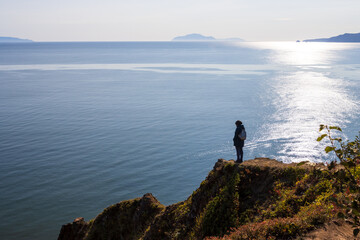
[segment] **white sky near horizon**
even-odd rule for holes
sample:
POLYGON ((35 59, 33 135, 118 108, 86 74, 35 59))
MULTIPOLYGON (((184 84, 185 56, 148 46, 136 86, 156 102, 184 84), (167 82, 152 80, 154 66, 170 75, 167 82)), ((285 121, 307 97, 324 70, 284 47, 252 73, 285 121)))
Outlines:
POLYGON ((0 0, 0 36, 16 37, 30 39, 37 41, 167 41, 175 37, 192 33, 196 33, 217 38, 240 38, 250 41, 291 41, 334 36, 345 33, 355 33, 360 32, 360 0, 303 0, 299 1, 277 0, 133 0, 0 0))

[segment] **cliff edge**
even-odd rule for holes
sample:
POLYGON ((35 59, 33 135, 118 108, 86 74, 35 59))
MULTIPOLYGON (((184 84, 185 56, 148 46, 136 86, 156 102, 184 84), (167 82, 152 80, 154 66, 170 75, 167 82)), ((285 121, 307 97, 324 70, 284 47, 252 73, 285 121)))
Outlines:
MULTIPOLYGON (((339 194, 339 186, 335 182, 324 164, 316 164, 308 162, 285 164, 272 159, 264 158, 257 158, 240 164, 230 161, 219 159, 206 178, 187 200, 168 206, 161 205, 151 194, 146 194, 141 198, 120 202, 107 208, 93 220, 85 222, 83 218, 78 218, 74 222, 62 226, 58 240, 127 239, 159 240, 174 239, 301 239, 332 239, 334 235, 339 239, 354 239, 351 224, 347 221, 334 218, 341 210, 334 204, 334 200, 339 194)), ((338 167, 333 170, 333 174, 344 174, 342 168, 338 167)))

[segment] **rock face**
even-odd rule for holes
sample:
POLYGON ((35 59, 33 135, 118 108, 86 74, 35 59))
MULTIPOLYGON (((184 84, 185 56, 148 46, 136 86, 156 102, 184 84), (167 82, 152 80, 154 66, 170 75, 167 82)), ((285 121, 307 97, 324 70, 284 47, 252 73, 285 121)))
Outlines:
MULTIPOLYGON (((166 207, 162 205, 150 194, 146 194, 141 198, 121 202, 107 208, 93 220, 87 223, 81 218, 77 219, 72 223, 67 224, 62 227, 58 240, 94 240, 123 239, 164 240, 177 239, 181 240, 192 239, 222 239, 217 237, 229 234, 226 239, 260 239, 264 238, 279 239, 290 239, 301 236, 307 232, 323 225, 333 216, 333 206, 330 201, 336 191, 323 164, 314 164, 308 162, 285 164, 272 159, 258 158, 237 165, 233 160, 227 161, 220 158, 213 169, 195 192, 186 200, 166 207)), ((348 232, 348 236, 352 236, 352 232, 348 232)), ((341 173, 341 168, 336 172, 341 173)))
POLYGON ((89 226, 89 224, 84 221, 84 218, 76 218, 73 223, 69 223, 65 225, 62 226, 58 239, 61 240, 75 240, 82 239, 84 238, 89 226))
POLYGON ((58 240, 80 240, 87 239, 85 240, 114 239, 139 239, 143 234, 152 222, 156 215, 160 213, 165 207, 158 202, 149 192, 141 198, 121 202, 107 208, 93 220, 88 223, 84 222, 84 218, 77 218, 74 222, 62 226, 58 240))
POLYGON ((152 195, 148 193, 141 198, 127 201, 124 201, 109 207, 106 209, 91 222, 88 232, 85 238, 86 240, 111 239, 139 239, 143 234, 152 222, 156 215, 160 213, 164 208, 152 195))

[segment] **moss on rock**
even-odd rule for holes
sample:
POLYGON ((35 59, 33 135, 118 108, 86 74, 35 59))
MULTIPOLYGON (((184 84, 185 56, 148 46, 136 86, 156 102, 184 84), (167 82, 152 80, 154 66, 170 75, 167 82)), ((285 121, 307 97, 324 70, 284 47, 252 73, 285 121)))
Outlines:
POLYGON ((87 240, 129 239, 140 239, 148 227, 149 227, 156 215, 160 213, 165 207, 158 202, 151 194, 145 194, 143 197, 118 203, 107 208, 92 221, 91 221, 88 232, 84 239, 87 240))

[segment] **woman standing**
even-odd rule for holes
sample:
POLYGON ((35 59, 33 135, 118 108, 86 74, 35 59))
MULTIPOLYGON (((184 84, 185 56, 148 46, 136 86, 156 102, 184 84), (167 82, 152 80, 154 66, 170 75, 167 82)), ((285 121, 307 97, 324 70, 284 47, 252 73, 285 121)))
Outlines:
POLYGON ((240 120, 237 120, 235 123, 236 127, 235 134, 233 140, 235 148, 236 148, 237 158, 236 162, 238 163, 242 163, 243 159, 243 154, 244 140, 240 139, 240 133, 241 135, 242 131, 245 131, 245 129, 240 120))

